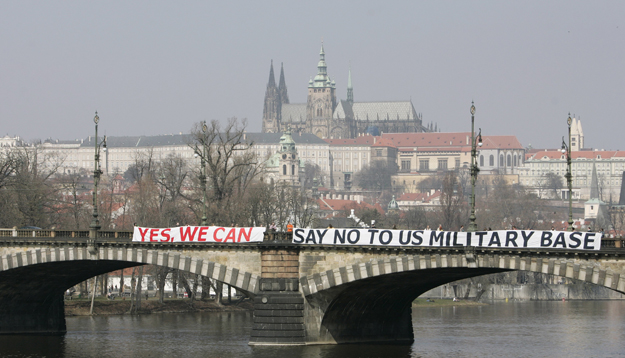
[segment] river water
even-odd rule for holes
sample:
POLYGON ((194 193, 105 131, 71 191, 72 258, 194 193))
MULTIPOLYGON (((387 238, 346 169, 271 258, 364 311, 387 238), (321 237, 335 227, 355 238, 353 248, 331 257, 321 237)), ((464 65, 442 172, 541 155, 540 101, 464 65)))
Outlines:
POLYGON ((61 337, 37 336, 0 336, 0 356, 5 357, 207 357, 266 357, 271 358, 294 357, 319 358, 386 357, 625 357, 625 301, 595 301, 539 302, 521 302, 495 303, 488 306, 418 307, 413 309, 413 321, 416 341, 410 346, 374 345, 326 345, 283 347, 252 347, 247 344, 252 323, 252 312, 216 312, 181 314, 157 314, 136 316, 67 317, 67 335, 61 337))

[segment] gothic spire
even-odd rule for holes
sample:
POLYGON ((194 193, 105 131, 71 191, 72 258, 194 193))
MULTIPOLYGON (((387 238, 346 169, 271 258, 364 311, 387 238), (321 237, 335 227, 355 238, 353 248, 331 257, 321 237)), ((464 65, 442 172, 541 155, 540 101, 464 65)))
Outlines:
POLYGON ((590 198, 588 199, 601 199, 600 196, 599 190, 597 173, 595 164, 593 162, 593 164, 590 189, 590 198))
POLYGON ((318 75, 327 75, 327 66, 325 62, 325 54, 323 44, 322 42, 320 53, 320 60, 318 64, 318 75))
POLYGON ((282 104, 289 104, 289 101, 287 89, 284 74, 283 63, 281 63, 281 69, 279 83, 278 91, 280 94, 280 96, 282 104))
POLYGON ((273 60, 271 60, 270 71, 269 79, 267 87, 276 87, 275 80, 273 65, 273 60))
POLYGON ((327 66, 325 60, 325 55, 324 48, 322 42, 320 53, 320 59, 318 63, 318 72, 314 79, 313 83, 309 83, 309 87, 328 88, 335 88, 335 83, 330 78, 327 73, 327 66))
POLYGON ((264 103, 263 116, 262 129, 264 133, 275 133, 279 130, 280 126, 281 107, 280 94, 276 86, 273 65, 273 61, 271 61, 269 80, 267 85, 264 103))
POLYGON ((351 104, 353 104, 353 89, 351 75, 351 66, 350 66, 348 74, 347 93, 347 101, 351 104))

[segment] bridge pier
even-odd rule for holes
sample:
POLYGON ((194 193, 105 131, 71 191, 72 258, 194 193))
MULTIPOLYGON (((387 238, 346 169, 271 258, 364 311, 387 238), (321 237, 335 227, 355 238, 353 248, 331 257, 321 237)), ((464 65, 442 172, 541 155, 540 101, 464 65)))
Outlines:
POLYGON ((66 330, 63 292, 49 295, 44 301, 35 300, 31 297, 17 297, 13 300, 3 300, 2 308, 0 310, 0 334, 4 335, 17 334, 56 335, 64 334, 66 330))
POLYGON ((298 287, 299 257, 299 249, 267 248, 261 250, 261 268, 260 289, 254 300, 253 326, 249 345, 304 345, 306 337, 304 319, 304 308, 305 300, 298 287))

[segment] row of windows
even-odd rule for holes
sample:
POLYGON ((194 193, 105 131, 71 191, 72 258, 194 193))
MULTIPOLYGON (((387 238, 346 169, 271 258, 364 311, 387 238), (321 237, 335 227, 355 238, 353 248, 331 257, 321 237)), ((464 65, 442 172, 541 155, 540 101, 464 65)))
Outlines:
MULTIPOLYGON (((499 167, 508 166, 506 167, 516 166, 514 167, 521 165, 522 163, 521 155, 517 156, 508 154, 504 160, 504 155, 500 153, 499 160, 499 167), (518 157, 518 162, 517 160, 518 157)), ((489 166, 495 166, 495 159, 494 155, 489 155, 489 166)), ((480 155, 479 166, 484 166, 484 155, 480 155)))

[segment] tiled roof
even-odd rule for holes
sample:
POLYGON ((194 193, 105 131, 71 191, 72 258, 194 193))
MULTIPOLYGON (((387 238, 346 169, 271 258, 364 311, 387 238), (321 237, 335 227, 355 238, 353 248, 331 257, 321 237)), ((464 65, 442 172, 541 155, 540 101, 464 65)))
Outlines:
POLYGON ((392 140, 382 137, 377 137, 377 138, 375 142, 372 146, 375 147, 389 147, 396 148, 392 140))
POLYGON ((511 135, 505 136, 491 136, 493 135, 486 136, 482 135, 483 143, 481 149, 523 149, 523 147, 516 137, 511 135))
POLYGON ((389 147, 395 147, 394 143, 390 140, 379 136, 364 135, 356 138, 350 139, 323 139, 331 145, 338 146, 343 145, 347 146, 351 145, 358 146, 389 147))
POLYGON ((365 136, 360 136, 356 138, 350 139, 324 139, 324 141, 331 145, 353 145, 364 146, 362 145, 371 146, 374 142, 376 137, 369 135, 363 135, 365 136))
MULTIPOLYGON (((397 147, 419 147, 419 150, 426 150, 422 147, 442 148, 461 147, 470 146, 471 132, 456 132, 444 133, 436 132, 434 133, 386 133, 382 134, 382 138, 387 138, 393 141, 397 147)), ((482 136, 483 145, 480 149, 523 149, 523 147, 515 136, 482 136)))
MULTIPOLYGON (((571 151, 571 157, 573 160, 580 159, 602 159, 621 158, 625 158, 625 151, 571 151)), ((559 150, 545 150, 541 151, 537 151, 526 155, 526 160, 534 160, 549 159, 547 160, 565 159, 565 155, 559 150)))
POLYGON ((438 190, 431 194, 429 193, 405 193, 400 196, 397 200, 398 202, 405 201, 419 201, 428 202, 440 196, 441 194, 440 190, 438 190))
MULTIPOLYGON (((190 139, 190 134, 172 134, 170 135, 146 136, 107 136, 107 147, 149 147, 173 145, 181 145, 186 146, 190 139)), ((95 137, 89 137, 81 143, 81 147, 93 147, 95 144, 93 140, 95 137)), ((99 140, 102 140, 101 136, 99 140)))
POLYGON ((469 145, 467 144, 470 139, 470 132, 444 133, 437 133, 386 133, 382 134, 382 138, 387 138, 393 141, 397 147, 438 147, 461 146, 469 145))
MULTIPOLYGON (((107 147, 147 147, 170 146, 187 146, 191 139, 189 134, 175 135, 143 136, 107 136, 107 147)), ((245 133, 244 140, 250 142, 259 143, 278 144, 283 133, 245 133)), ((301 135, 295 134, 291 135, 296 144, 319 144, 324 145, 328 143, 312 134, 302 133, 301 135)), ((82 142, 81 147, 94 147, 93 137, 89 137, 82 142)))
MULTIPOLYGON (((248 142, 252 141, 257 144, 276 144, 280 143, 280 139, 283 134, 281 133, 246 133, 245 138, 248 142)), ((296 144, 316 144, 327 145, 327 143, 322 139, 312 134, 308 133, 302 133, 301 135, 297 134, 291 134, 292 138, 296 144)))
POLYGON ((282 123, 285 124, 290 122, 295 123, 304 123, 306 120, 306 113, 307 103, 299 103, 297 104, 282 104, 281 109, 282 123))
MULTIPOLYGON (((386 102, 354 102, 351 107, 353 118, 363 121, 392 120, 413 120, 417 118, 417 114, 411 101, 390 101, 386 102)), ((349 103, 345 101, 341 101, 337 107, 333 116, 335 119, 344 118, 349 114, 349 103)))

